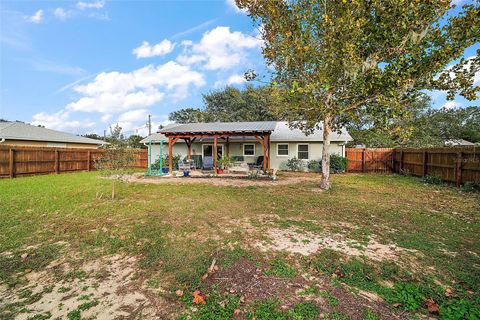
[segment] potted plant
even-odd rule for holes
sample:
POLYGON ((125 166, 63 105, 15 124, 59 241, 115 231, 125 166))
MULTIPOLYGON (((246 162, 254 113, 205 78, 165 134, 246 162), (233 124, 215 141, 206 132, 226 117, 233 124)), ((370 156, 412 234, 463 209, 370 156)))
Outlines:
POLYGON ((220 168, 218 171, 219 174, 223 173, 223 169, 224 170, 228 171, 232 164, 233 164, 233 160, 232 157, 228 156, 229 155, 224 155, 219 161, 220 168))

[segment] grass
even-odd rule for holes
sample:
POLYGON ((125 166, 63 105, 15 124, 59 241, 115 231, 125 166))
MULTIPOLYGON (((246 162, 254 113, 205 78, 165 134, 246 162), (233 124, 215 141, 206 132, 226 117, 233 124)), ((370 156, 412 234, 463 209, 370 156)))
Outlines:
MULTIPOLYGON (((104 255, 123 252, 139 257, 139 269, 170 284, 171 288, 193 289, 200 285, 202 275, 214 257, 218 257, 223 268, 230 266, 241 256, 266 262, 265 275, 291 279, 311 267, 319 273, 329 275, 339 269, 343 276, 337 280, 359 289, 378 293, 390 303, 400 303, 405 310, 420 310, 425 297, 435 296, 445 316, 458 313, 473 314, 478 308, 480 286, 479 195, 446 186, 422 184, 417 178, 389 175, 335 175, 332 189, 323 193, 311 192, 317 185, 312 182, 295 185, 248 188, 222 187, 205 184, 173 184, 147 185, 118 183, 117 200, 96 199, 96 192, 109 193, 110 183, 91 172, 0 180, 0 281, 13 287, 23 280, 18 276, 28 270, 41 270, 64 252, 77 252, 85 260, 104 255), (339 233, 363 247, 374 237, 381 243, 391 243, 413 251, 417 268, 407 268, 399 261, 392 263, 343 256, 337 252, 325 250, 306 260, 303 271, 283 258, 262 256, 247 243, 242 225, 232 225, 228 233, 225 227, 236 221, 248 221, 259 228, 258 233, 249 232, 249 238, 262 239, 265 226, 261 216, 271 217, 277 226, 315 234, 339 233), (456 299, 446 299, 443 293, 444 286, 453 287, 456 299), (388 281, 394 286, 385 286, 388 281)), ((275 301, 263 302, 256 312, 274 308, 275 301)), ((300 305, 296 310, 309 319, 309 307, 300 305)), ((333 319, 342 319, 342 313, 333 313, 328 316, 333 319)), ((83 274, 69 274, 62 277, 81 278, 83 274)), ((76 309, 69 317, 73 319, 82 313, 76 309)))

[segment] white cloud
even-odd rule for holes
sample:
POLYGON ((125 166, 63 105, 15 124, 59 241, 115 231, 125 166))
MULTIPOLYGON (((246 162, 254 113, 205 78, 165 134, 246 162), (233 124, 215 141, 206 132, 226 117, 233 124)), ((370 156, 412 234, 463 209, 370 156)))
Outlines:
POLYGON ((26 17, 28 21, 33 23, 38 24, 42 22, 44 18, 44 12, 41 8, 40 10, 38 10, 31 16, 26 17))
POLYGON ((101 122, 105 123, 109 121, 111 119, 112 115, 110 114, 106 114, 101 117, 101 122))
POLYGON ((100 9, 104 7, 105 3, 105 1, 101 1, 87 2, 80 1, 76 3, 77 8, 78 8, 82 10, 87 9, 100 9))
POLYGON ((236 75, 232 75, 227 79, 227 83, 228 85, 241 84, 246 82, 244 75, 238 74, 234 74, 236 75))
POLYGON ((231 8, 235 10, 235 11, 239 13, 243 13, 245 14, 249 11, 245 9, 241 9, 236 5, 235 0, 226 0, 227 5, 231 8))
POLYGON ((191 70, 190 67, 181 65, 173 61, 164 64, 156 66, 150 65, 127 73, 117 72, 103 72, 97 75, 94 80, 87 84, 73 87, 75 91, 83 95, 80 99, 67 105, 67 110, 76 111, 111 113, 117 113, 139 108, 144 108, 159 102, 163 100, 166 94, 177 95, 184 95, 190 86, 200 87, 206 83, 203 74, 196 71, 191 70))
POLYGON ((118 119, 119 122, 133 122, 143 120, 147 120, 148 113, 148 109, 137 109, 139 110, 134 110, 128 111, 120 115, 118 119))
POLYGON ((133 54, 138 58, 145 58, 165 55, 173 51, 176 45, 167 39, 165 39, 158 43, 159 44, 151 45, 147 41, 143 41, 141 46, 138 47, 133 50, 133 54))
POLYGON ((32 125, 43 125, 48 128, 58 130, 80 129, 83 128, 91 128, 95 126, 95 122, 87 119, 83 120, 74 120, 70 119, 70 112, 63 110, 52 114, 41 112, 34 115, 32 125))
POLYGON ((53 11, 54 15, 54 16, 60 20, 64 21, 65 20, 70 16, 71 12, 69 11, 67 11, 63 8, 59 7, 60 8, 57 8, 53 11))
POLYGON ((254 37, 236 31, 231 32, 229 27, 219 26, 203 34, 200 42, 184 48, 184 52, 176 59, 183 64, 193 64, 202 63, 202 67, 208 70, 230 69, 239 65, 247 60, 248 49, 259 48, 262 42, 254 37))
POLYGON ((457 108, 462 106, 462 104, 458 102, 454 101, 447 101, 442 107, 442 108, 447 109, 452 109, 457 108))

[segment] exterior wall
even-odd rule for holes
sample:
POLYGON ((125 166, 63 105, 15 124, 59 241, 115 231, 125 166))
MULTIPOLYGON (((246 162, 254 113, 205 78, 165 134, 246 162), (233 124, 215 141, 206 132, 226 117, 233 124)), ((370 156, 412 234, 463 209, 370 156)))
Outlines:
MULTIPOLYGON (((270 163, 272 169, 286 169, 285 165, 288 159, 295 157, 297 157, 297 144, 309 144, 309 160, 321 160, 323 143, 321 142, 271 142, 271 158, 270 163), (288 143, 289 147, 289 156, 277 156, 277 144, 286 144, 288 143)), ((263 148, 261 144, 255 141, 256 142, 230 142, 230 156, 243 156, 243 144, 255 144, 255 156, 245 156, 244 158, 246 163, 256 163, 257 157, 263 155, 263 148)), ((345 151, 344 142, 330 142, 331 154, 337 154, 345 157, 345 151)), ((177 142, 173 147, 173 154, 181 154, 183 158, 187 156, 187 145, 182 142, 177 142)), ((192 144, 191 155, 202 155, 202 144, 213 144, 213 142, 194 142, 192 144)), ((160 151, 159 143, 152 146, 152 162, 156 161, 159 157, 160 151)), ((163 154, 164 156, 168 154, 168 142, 163 145, 163 154)), ((226 143, 222 141, 218 144, 223 146, 225 154, 226 152, 226 143)))
POLYGON ((68 148, 97 148, 101 145, 90 144, 72 143, 51 142, 45 141, 40 141, 18 140, 11 140, 7 139, 2 143, 0 145, 7 145, 15 147, 29 147, 27 146, 36 147, 47 147, 68 148))

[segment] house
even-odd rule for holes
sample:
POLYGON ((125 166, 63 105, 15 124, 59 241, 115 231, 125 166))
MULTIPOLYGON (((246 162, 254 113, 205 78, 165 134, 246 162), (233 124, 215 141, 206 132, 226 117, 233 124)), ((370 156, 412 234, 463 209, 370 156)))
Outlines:
POLYGON ((5 145, 18 147, 19 146, 49 147, 70 148, 96 148, 104 144, 104 141, 87 138, 63 132, 35 126, 19 122, 0 122, 0 146, 5 145))
POLYGON ((444 146, 447 147, 466 147, 475 146, 475 144, 469 141, 462 139, 450 139, 452 140, 448 140, 444 141, 444 146))
MULTIPOLYGON (((285 169, 287 160, 295 157, 306 161, 313 160, 320 160, 322 156, 323 136, 322 130, 317 130, 308 135, 298 129, 291 129, 286 122, 278 121, 265 121, 261 122, 226 122, 204 123, 172 124, 140 141, 145 144, 152 143, 152 162, 159 158, 160 150, 160 141, 163 140, 162 155, 179 154, 183 157, 200 156, 204 159, 210 157, 218 159, 226 154, 249 164, 262 163, 264 168, 285 169), (217 156, 213 151, 217 145, 217 156)), ((331 153, 345 156, 345 144, 353 139, 344 128, 339 132, 331 133, 331 153)))

